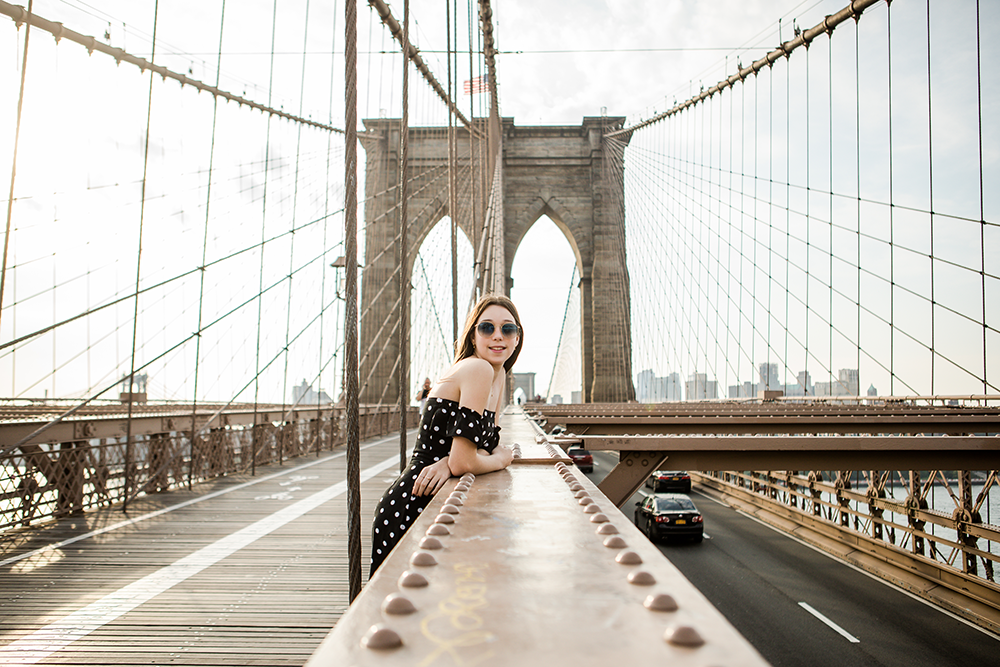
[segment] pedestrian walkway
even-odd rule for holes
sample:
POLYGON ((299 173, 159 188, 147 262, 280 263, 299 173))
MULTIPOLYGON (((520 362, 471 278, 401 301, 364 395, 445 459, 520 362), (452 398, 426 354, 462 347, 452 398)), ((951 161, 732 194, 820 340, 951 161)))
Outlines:
MULTIPOLYGON (((342 449, 259 468, 256 475, 227 476, 195 487, 146 497, 130 504, 127 515, 117 508, 72 517, 4 539, 0 546, 0 665, 31 664, 157 665, 302 665, 348 606, 346 460, 342 449)), ((363 564, 368 563, 370 547, 367 521, 383 491, 399 472, 399 436, 395 435, 361 444, 363 564)))

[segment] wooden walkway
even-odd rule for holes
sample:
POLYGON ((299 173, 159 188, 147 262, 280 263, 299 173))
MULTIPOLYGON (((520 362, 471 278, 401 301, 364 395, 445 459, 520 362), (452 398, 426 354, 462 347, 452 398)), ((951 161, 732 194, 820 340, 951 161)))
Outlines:
MULTIPOLYGON (((0 665, 303 665, 348 607, 346 463, 343 448, 314 457, 305 457, 258 469, 256 476, 232 476, 199 485, 192 491, 173 491, 132 502, 127 515, 118 508, 92 512, 0 540, 0 665)), ((395 435, 361 443, 363 580, 367 578, 370 541, 368 520, 382 492, 398 473, 399 437, 395 435)))

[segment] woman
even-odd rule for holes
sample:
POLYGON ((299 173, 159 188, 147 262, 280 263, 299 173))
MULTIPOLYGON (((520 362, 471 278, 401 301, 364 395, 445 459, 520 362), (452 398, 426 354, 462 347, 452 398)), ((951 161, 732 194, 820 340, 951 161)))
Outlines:
POLYGON ((502 403, 506 377, 518 356, 523 342, 523 334, 516 308, 506 296, 484 295, 469 314, 457 346, 455 362, 431 390, 419 424, 416 443, 409 464, 380 500, 373 523, 371 577, 447 479, 470 472, 477 475, 506 468, 512 460, 512 451, 499 443, 499 428, 496 424, 496 415, 502 403))

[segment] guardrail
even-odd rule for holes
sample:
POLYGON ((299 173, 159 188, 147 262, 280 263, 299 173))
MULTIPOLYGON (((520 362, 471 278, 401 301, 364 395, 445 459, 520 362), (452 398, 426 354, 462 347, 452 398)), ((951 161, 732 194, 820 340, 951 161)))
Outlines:
MULTIPOLYGON (((335 406, 243 405, 218 406, 134 405, 131 419, 122 412, 127 408, 104 405, 54 424, 44 405, 4 407, 5 421, 0 422, 0 514, 0 533, 96 508, 125 503, 137 496, 190 485, 223 475, 255 471, 256 466, 331 449, 346 442, 344 408, 335 406), (53 424, 35 437, 28 437, 47 424, 53 424)), ((386 434, 399 428, 398 408, 394 405, 370 405, 361 407, 360 439, 386 434)), ((410 407, 408 418, 411 427, 416 426, 417 410, 410 407)), ((50 406, 48 412, 59 413, 50 406)))

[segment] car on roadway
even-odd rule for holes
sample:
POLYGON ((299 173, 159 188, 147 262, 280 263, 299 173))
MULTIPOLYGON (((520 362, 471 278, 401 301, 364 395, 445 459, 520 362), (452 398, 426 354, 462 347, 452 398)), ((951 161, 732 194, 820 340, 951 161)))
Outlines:
POLYGON ((642 501, 635 503, 635 525, 653 542, 672 537, 692 539, 697 542, 702 542, 704 534, 704 518, 688 495, 672 493, 648 495, 642 501))
POLYGON ((653 490, 654 493, 662 491, 667 492, 675 492, 690 493, 692 484, 690 476, 686 471, 675 471, 659 470, 653 472, 644 484, 653 490))
POLYGON ((583 472, 593 472, 593 458, 591 453, 587 450, 579 446, 572 446, 567 449, 567 454, 573 461, 577 468, 583 472))

